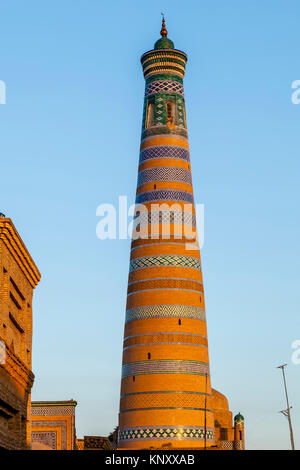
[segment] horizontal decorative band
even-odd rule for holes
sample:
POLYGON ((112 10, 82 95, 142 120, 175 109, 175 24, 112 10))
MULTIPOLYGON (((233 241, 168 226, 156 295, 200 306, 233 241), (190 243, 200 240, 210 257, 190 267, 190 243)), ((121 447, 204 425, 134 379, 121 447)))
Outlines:
POLYGON ((206 436, 206 441, 214 441, 214 428, 194 426, 170 426, 167 425, 159 427, 154 427, 150 426, 146 427, 141 427, 119 428, 119 441, 138 440, 204 440, 206 436))
POLYGON ((163 74, 168 75, 172 75, 174 78, 177 77, 183 81, 184 75, 180 69, 173 68, 155 67, 150 67, 148 71, 143 75, 147 82, 149 78, 155 78, 163 74))
POLYGON ((168 74, 170 75, 163 73, 165 74, 157 74, 153 76, 148 77, 146 80, 146 84, 148 84, 153 81, 163 80, 167 80, 176 81, 182 84, 183 84, 183 82, 182 78, 178 77, 179 76, 172 74, 168 74))
POLYGON ((165 65, 161 64, 151 64, 147 67, 144 70, 144 77, 147 78, 151 75, 156 74, 166 73, 169 74, 175 74, 182 78, 184 77, 185 70, 184 69, 180 64, 170 63, 166 65, 165 65))
POLYGON ((155 51, 150 55, 146 57, 142 60, 142 65, 144 70, 150 64, 170 64, 168 63, 174 64, 178 64, 185 68, 186 64, 186 58, 180 55, 169 52, 165 50, 164 54, 159 54, 155 51))
POLYGON ((148 395, 153 394, 187 394, 202 395, 211 396, 211 394, 206 393, 202 392, 188 391, 172 391, 166 390, 168 391, 163 390, 165 391, 152 391, 138 392, 134 392, 121 395, 121 399, 128 396, 144 395, 144 394, 148 395))
POLYGON ((196 239, 193 238, 192 241, 190 237, 183 234, 182 235, 178 235, 178 233, 171 233, 173 232, 169 233, 167 238, 161 234, 154 238, 144 239, 139 239, 133 240, 131 246, 132 248, 136 248, 143 245, 143 246, 150 245, 155 245, 159 246, 162 244, 167 245, 165 244, 169 245, 184 244, 182 245, 189 244, 196 239))
POLYGON ((183 168, 177 167, 153 167, 140 171, 138 175, 138 179, 137 186, 139 187, 144 184, 151 182, 167 181, 174 182, 178 182, 185 183, 191 185, 192 181, 191 172, 183 168))
POLYGON ((140 227, 138 223, 137 223, 134 230, 132 234, 132 242, 137 241, 153 241, 157 240, 161 236, 167 243, 170 239, 170 230, 176 230, 178 240, 186 240, 189 235, 191 240, 185 242, 185 252, 189 252, 195 255, 199 254, 199 245, 197 239, 197 233, 196 229, 188 224, 153 224, 140 227))
POLYGON ((167 57, 165 56, 179 57, 186 62, 187 62, 187 56, 184 52, 177 49, 154 49, 144 53, 141 57, 141 63, 143 64, 150 56, 150 58, 155 57, 167 57))
POLYGON ((123 364, 122 369, 122 378, 135 375, 152 374, 187 374, 204 375, 209 374, 209 364, 200 361, 167 359, 165 360, 155 360, 141 361, 123 364))
POLYGON ((201 270, 201 264, 199 259, 194 257, 189 256, 173 255, 154 255, 152 256, 148 256, 132 259, 130 261, 130 266, 129 270, 130 272, 142 269, 156 267, 174 267, 191 268, 201 270))
POLYGON ((163 410, 184 410, 201 411, 209 413, 213 413, 213 411, 208 409, 203 408, 187 407, 151 407, 147 408, 135 408, 120 410, 120 413, 124 413, 138 411, 144 411, 163 410))
POLYGON ((162 71, 171 72, 174 70, 178 72, 183 76, 184 76, 185 70, 185 63, 181 60, 176 58, 170 57, 166 57, 163 59, 155 59, 149 60, 143 64, 143 68, 144 76, 146 77, 149 73, 150 72, 154 70, 157 71, 162 71))
MULTIPOLYGON (((180 332, 182 331, 175 332, 171 332, 167 331, 163 332, 159 331, 161 332, 149 333, 143 333, 143 336, 150 336, 155 334, 156 335, 174 334, 187 335, 187 336, 191 335, 200 337, 204 338, 208 338, 205 335, 201 334, 192 333, 188 332, 180 332)), ((124 337, 124 340, 131 338, 136 338, 142 336, 138 334, 135 335, 132 335, 124 337)))
POLYGON ((171 344, 195 346, 203 346, 207 347, 207 338, 201 336, 189 334, 173 333, 166 333, 162 334, 156 334, 142 335, 134 337, 129 338, 124 340, 124 350, 135 346, 158 345, 166 345, 171 344))
POLYGON ((208 407, 211 402, 208 399, 209 395, 204 393, 190 393, 178 392, 167 393, 156 392, 154 393, 133 394, 121 397, 120 404, 120 412, 125 411, 141 409, 147 410, 148 409, 188 409, 212 412, 208 407))
POLYGON ((152 147, 158 145, 172 145, 180 146, 186 149, 189 149, 188 140, 188 138, 181 135, 167 135, 163 133, 157 135, 146 137, 145 137, 141 143, 140 147, 140 151, 141 151, 146 148, 152 147))
POLYGON ((188 202, 192 204, 194 203, 193 194, 187 191, 162 189, 164 190, 148 191, 141 193, 136 196, 136 202, 137 204, 145 202, 156 201, 171 201, 169 202, 177 201, 188 202))
POLYGON ((142 65, 145 72, 146 68, 153 64, 162 65, 176 64, 180 66, 184 71, 186 64, 186 58, 180 55, 171 53, 170 52, 166 52, 162 55, 155 52, 154 53, 146 57, 142 60, 142 65))
POLYGON ((207 346, 200 344, 191 343, 185 342, 173 342, 168 341, 164 342, 149 343, 139 344, 134 344, 123 348, 123 352, 124 351, 138 347, 147 346, 155 346, 160 345, 164 346, 169 345, 188 346, 192 346, 204 348, 207 348, 207 346))
POLYGON ((75 411, 75 406, 69 405, 46 406, 42 405, 44 406, 32 406, 31 409, 31 416, 49 416, 54 415, 56 416, 61 415, 65 416, 66 415, 74 415, 75 411))
POLYGON ((206 321, 205 310, 201 308, 193 306, 183 305, 150 305, 148 306, 142 306, 129 309, 126 313, 126 323, 136 320, 142 319, 167 317, 170 318, 185 318, 206 321))
POLYGON ((178 126, 177 126, 173 129, 170 128, 166 125, 162 125, 160 126, 148 128, 143 130, 142 135, 142 140, 143 140, 148 137, 156 136, 161 135, 169 135, 173 137, 177 137, 180 138, 184 137, 187 138, 188 134, 187 130, 178 126))
POLYGON ((155 288, 153 289, 149 289, 141 290, 134 292, 129 293, 127 294, 127 298, 128 298, 134 295, 145 293, 147 293, 147 294, 156 292, 160 291, 164 291, 173 290, 175 296, 175 293, 184 292, 193 293, 198 294, 198 291, 189 289, 179 289, 161 288, 155 288))
POLYGON ((180 210, 152 210, 150 211, 142 211, 134 218, 136 225, 144 226, 152 224, 181 224, 196 227, 196 216, 191 212, 180 210))
POLYGON ((203 293, 203 285, 197 281, 177 279, 170 279, 162 278, 160 279, 146 280, 142 280, 128 285, 128 289, 127 293, 137 292, 142 290, 163 289, 172 289, 181 290, 181 289, 197 291, 198 292, 203 293))
MULTIPOLYGON (((165 246, 176 245, 181 246, 185 246, 187 245, 185 244, 189 242, 181 242, 166 241, 160 243, 159 246, 165 246)), ((157 243, 150 243, 148 244, 144 244, 133 246, 131 247, 131 251, 132 251, 138 248, 144 248, 150 246, 157 246, 157 243)))
POLYGON ((201 286, 203 289, 203 282, 197 279, 184 278, 178 277, 173 278, 169 277, 153 277, 155 278, 141 279, 140 281, 140 279, 132 281, 129 282, 129 286, 140 283, 140 282, 149 281, 165 281, 163 280, 170 281, 168 280, 175 281, 183 281, 194 282, 201 286))
POLYGON ((172 145, 159 145, 157 146, 149 147, 145 149, 140 152, 140 164, 145 161, 151 159, 180 159, 189 162, 190 158, 189 157, 189 151, 183 147, 172 145))
POLYGON ((179 94, 183 96, 184 96, 184 91, 183 84, 177 81, 171 80, 156 80, 158 81, 153 81, 147 84, 146 83, 145 96, 147 97, 150 95, 158 93, 172 93, 179 94))

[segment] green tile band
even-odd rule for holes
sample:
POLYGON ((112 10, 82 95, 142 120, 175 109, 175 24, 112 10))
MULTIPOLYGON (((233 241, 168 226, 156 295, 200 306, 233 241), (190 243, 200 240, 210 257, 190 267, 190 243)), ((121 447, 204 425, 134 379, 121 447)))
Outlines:
MULTIPOLYGON (((176 440, 204 440, 205 436, 205 428, 203 427, 168 426, 158 427, 143 427, 121 428, 119 431, 119 441, 126 440, 124 441, 133 440, 163 440, 167 439, 176 440)), ((214 441, 214 428, 206 428, 206 439, 210 441, 214 441)))

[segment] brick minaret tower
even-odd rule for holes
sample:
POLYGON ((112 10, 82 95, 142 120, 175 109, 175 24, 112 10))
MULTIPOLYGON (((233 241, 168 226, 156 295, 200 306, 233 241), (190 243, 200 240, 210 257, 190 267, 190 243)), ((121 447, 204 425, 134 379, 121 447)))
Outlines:
POLYGON ((183 81, 187 59, 186 54, 174 48, 174 44, 168 37, 163 18, 161 37, 155 44, 154 49, 144 54, 141 59, 146 84, 136 199, 140 236, 132 239, 124 341, 119 424, 119 449, 164 448, 202 448, 214 445, 214 416, 211 405, 211 391, 205 310, 200 254, 196 240, 196 225, 186 120, 183 81), (196 242, 191 246, 192 233, 196 242))

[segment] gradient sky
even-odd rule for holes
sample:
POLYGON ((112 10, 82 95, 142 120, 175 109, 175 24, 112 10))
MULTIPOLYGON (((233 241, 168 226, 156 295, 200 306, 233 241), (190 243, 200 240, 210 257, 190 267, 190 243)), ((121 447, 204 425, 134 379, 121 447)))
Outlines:
POLYGON ((245 416, 247 449, 289 449, 288 423, 278 411, 286 408, 281 373, 274 367, 286 361, 296 447, 300 449, 300 367, 291 362, 291 343, 300 337, 299 307, 300 299, 299 145, 300 107, 291 103, 291 83, 299 78, 299 27, 300 3, 296 0, 227 0, 183 1, 171 0, 101 2, 94 0, 1 1, 0 5, 0 77, 7 85, 7 105, 0 105, 0 155, 1 161, 0 210, 12 219, 42 273, 42 280, 35 292, 33 363, 35 378, 32 396, 33 400, 77 400, 76 435, 106 435, 117 425, 121 356, 130 240, 99 241, 96 236, 96 208, 101 202, 117 203, 119 195, 127 195, 132 204, 135 194, 144 87, 139 57, 159 38, 161 11, 165 12, 169 35, 176 47, 188 53, 185 88, 195 200, 205 205, 205 242, 202 252, 212 379, 213 386, 227 395, 233 413, 241 412, 245 416))

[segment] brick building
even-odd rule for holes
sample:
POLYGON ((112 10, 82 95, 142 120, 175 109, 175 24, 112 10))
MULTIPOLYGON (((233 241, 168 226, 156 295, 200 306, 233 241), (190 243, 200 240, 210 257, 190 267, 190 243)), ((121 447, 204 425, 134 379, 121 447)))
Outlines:
POLYGON ((40 280, 40 273, 10 218, 6 218, 2 213, 0 219, 0 449, 25 449, 30 447, 30 395, 34 377, 31 370, 32 362, 32 303, 33 291, 40 280))
POLYGON ((75 410, 77 402, 71 399, 67 401, 34 401, 31 405, 31 441, 33 450, 76 450, 76 445, 75 410))
POLYGON ((82 439, 76 439, 76 446, 77 450, 112 450, 112 447, 108 437, 100 436, 84 436, 84 438, 82 439))

